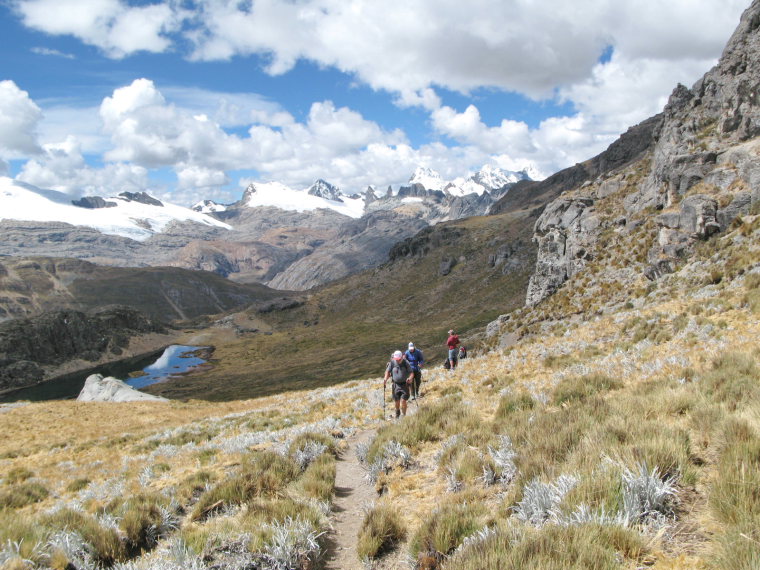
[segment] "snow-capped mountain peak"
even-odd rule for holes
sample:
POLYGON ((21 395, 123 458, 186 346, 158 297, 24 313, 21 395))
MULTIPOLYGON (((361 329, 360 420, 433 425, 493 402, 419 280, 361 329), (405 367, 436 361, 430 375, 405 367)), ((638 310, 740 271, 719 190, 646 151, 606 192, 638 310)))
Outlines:
POLYGON ((416 168, 409 180, 410 185, 418 183, 423 185, 427 190, 443 190, 447 183, 443 179, 439 173, 429 168, 420 166, 416 168))
POLYGON ((212 200, 205 199, 207 200, 202 200, 193 205, 191 209, 194 211, 199 212, 206 214, 210 213, 226 211, 228 206, 221 204, 217 203, 212 200))
POLYGON ((355 218, 361 217, 364 210, 364 201, 361 197, 354 198, 341 195, 339 201, 311 194, 306 190, 294 190, 278 182, 258 183, 250 183, 243 195, 242 204, 251 207, 274 207, 286 210, 302 212, 315 210, 320 208, 333 210, 339 213, 355 218))
POLYGON ((343 202, 341 191, 335 186, 322 179, 318 179, 307 191, 308 194, 314 196, 338 202, 343 202))

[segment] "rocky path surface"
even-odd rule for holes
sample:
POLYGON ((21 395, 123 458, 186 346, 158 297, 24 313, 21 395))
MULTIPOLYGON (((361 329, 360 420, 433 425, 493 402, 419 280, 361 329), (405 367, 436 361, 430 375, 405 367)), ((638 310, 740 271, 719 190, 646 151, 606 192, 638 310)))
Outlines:
POLYGON ((367 430, 357 434, 349 440, 349 446, 336 463, 335 495, 332 518, 333 528, 328 537, 328 552, 324 567, 325 570, 346 570, 363 568, 357 554, 356 549, 357 537, 364 515, 364 506, 372 503, 377 497, 374 487, 364 478, 365 472, 355 454, 357 445, 370 441, 374 434, 375 430, 367 430))
MULTIPOLYGON (((358 533, 364 518, 366 507, 373 505, 378 497, 374 487, 365 477, 365 470, 357 458, 356 449, 358 445, 371 441, 377 430, 366 430, 356 434, 348 440, 348 446, 336 463, 335 498, 333 502, 332 527, 327 540, 327 551, 323 570, 357 570, 365 567, 358 558, 356 548, 358 533)), ((409 568, 405 561, 403 552, 396 550, 373 562, 371 566, 372 570, 397 570, 409 568)), ((408 415, 414 415, 419 410, 419 402, 409 402, 408 415)), ((388 406, 389 421, 392 421, 393 405, 388 406)))

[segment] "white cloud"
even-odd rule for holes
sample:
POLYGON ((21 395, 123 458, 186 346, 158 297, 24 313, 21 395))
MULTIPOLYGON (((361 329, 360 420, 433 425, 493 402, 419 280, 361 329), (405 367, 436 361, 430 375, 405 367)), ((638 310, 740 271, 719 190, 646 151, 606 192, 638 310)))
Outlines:
POLYGON ((68 137, 64 142, 44 145, 44 155, 25 163, 17 178, 20 180, 42 188, 52 189, 69 194, 73 197, 88 195, 113 195, 125 190, 132 191, 143 190, 148 187, 148 171, 144 168, 135 165, 119 163, 109 164, 101 168, 94 168, 87 165, 78 142, 74 137, 68 137))
POLYGON ((30 49, 34 53, 38 55, 60 57, 66 59, 75 59, 74 55, 69 53, 65 53, 58 50, 42 47, 34 47, 30 49))
POLYGON ((178 185, 180 189, 197 188, 210 188, 223 186, 231 181, 224 171, 211 169, 195 165, 188 165, 186 166, 178 165, 176 169, 177 173, 178 185))
POLYGON ((0 153, 7 158, 17 158, 37 153, 41 151, 36 134, 38 123, 42 116, 41 110, 32 100, 27 92, 20 89, 12 80, 0 81, 0 153))
POLYGON ((46 121, 30 97, 11 82, 0 82, 0 119, 10 126, 0 130, 0 146, 12 157, 39 151, 38 141, 45 143, 45 156, 26 164, 22 175, 52 184, 58 174, 69 187, 109 181, 77 158, 102 152, 106 171, 119 165, 121 179, 138 182, 151 169, 174 169, 180 191, 186 196, 228 184, 231 170, 256 171, 261 180, 276 180, 295 187, 305 186, 321 176, 349 191, 404 182, 417 165, 429 166, 452 178, 489 161, 513 170, 531 163, 547 174, 588 158, 604 149, 621 131, 659 111, 677 81, 690 85, 715 61, 747 0, 620 0, 545 1, 361 0, 255 0, 155 0, 151 3, 122 0, 17 0, 14 4, 25 25, 52 35, 70 34, 116 58, 142 51, 186 50, 184 56, 204 62, 258 54, 271 74, 287 73, 301 58, 351 74, 355 81, 386 92, 399 107, 418 107, 429 113, 431 129, 442 141, 412 147, 403 131, 388 130, 354 110, 326 101, 313 102, 306 118, 297 117, 266 97, 173 87, 159 89, 145 78, 114 90, 96 110, 73 109, 62 104, 44 106, 46 121), (550 117, 534 127, 509 117, 489 126, 481 115, 476 98, 461 112, 442 102, 443 88, 466 92, 515 91, 536 99, 547 98, 574 108, 567 117, 550 117), (612 49, 609 61, 599 62, 604 49, 612 49), (67 148, 67 135, 75 137, 67 148))
POLYGON ((167 34, 176 30, 183 16, 174 4, 162 3, 144 6, 132 6, 120 0, 16 0, 15 7, 26 26, 52 35, 72 35, 86 44, 98 47, 111 57, 120 58, 138 51, 163 52, 169 48, 172 41, 167 34))
POLYGON ((402 94, 401 102, 434 85, 465 91, 485 86, 517 91, 536 97, 550 97, 556 88, 586 79, 605 47, 612 46, 632 57, 668 60, 715 58, 746 5, 746 0, 676 0, 664 3, 659 0, 624 1, 592 0, 570 3, 560 0, 537 2, 505 2, 501 0, 474 0, 470 2, 431 0, 385 0, 307 0, 291 3, 263 0, 254 3, 223 0, 196 0, 193 31, 188 34, 195 47, 192 58, 204 60, 228 59, 236 55, 260 54, 268 58, 268 72, 275 74, 289 71, 298 59, 306 59, 354 74, 372 87, 402 94))

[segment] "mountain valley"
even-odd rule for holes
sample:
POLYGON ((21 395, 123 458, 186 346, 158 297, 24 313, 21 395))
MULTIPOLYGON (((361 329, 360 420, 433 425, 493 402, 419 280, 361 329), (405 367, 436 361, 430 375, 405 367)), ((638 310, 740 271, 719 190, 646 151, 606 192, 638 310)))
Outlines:
MULTIPOLYGON (((0 257, 0 284, 7 321, 0 324, 0 338, 28 317, 21 330, 50 318, 51 309, 89 311, 89 317, 123 304, 135 312, 134 331, 156 333, 165 325, 179 342, 213 346, 212 366, 144 389, 169 401, 124 403, 60 401, 0 404, 0 563, 13 570, 32 568, 145 570, 373 567, 460 570, 523 569, 755 569, 760 561, 760 178, 760 0, 752 0, 717 64, 690 88, 678 84, 661 114, 630 128, 603 153, 540 181, 513 181, 504 195, 452 194, 419 183, 368 201, 369 211, 348 221, 329 208, 306 213, 282 208, 202 205, 213 215, 206 240, 176 239, 183 263, 194 267, 102 267, 79 259, 0 257), (412 341, 425 352, 422 397, 409 402, 409 414, 395 420, 382 376, 389 354, 412 341), (447 329, 459 331, 471 354, 452 371, 442 369, 447 329), (362 521, 349 537, 336 535, 347 513, 362 521), (336 483, 350 461, 354 479, 336 483), (223 232, 238 232, 239 242, 218 238, 223 232), (393 207, 371 211, 372 203, 385 200, 393 207)), ((319 184, 317 199, 341 198, 326 185, 319 184)), ((8 342, 0 357, 6 359, 17 342, 8 342)), ((248 198, 268 190, 249 187, 248 198)), ((106 348, 128 343, 108 338, 106 348)))

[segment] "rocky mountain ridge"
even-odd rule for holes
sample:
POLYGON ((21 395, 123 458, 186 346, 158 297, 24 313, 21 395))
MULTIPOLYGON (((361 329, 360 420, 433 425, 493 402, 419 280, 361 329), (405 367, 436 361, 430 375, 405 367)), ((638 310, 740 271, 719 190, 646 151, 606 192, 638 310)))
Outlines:
MULTIPOLYGON (((651 281, 672 272, 691 254, 696 244, 727 230, 736 219, 753 211, 760 202, 760 101, 760 11, 755 3, 743 16, 717 64, 690 89, 680 85, 675 88, 663 112, 631 130, 605 152, 590 161, 559 173, 541 182, 524 187, 519 196, 555 186, 551 191, 558 196, 546 206, 534 229, 534 241, 539 245, 536 271, 530 282, 526 300, 528 306, 536 306, 600 256, 600 248, 609 247, 609 235, 621 233, 647 244, 640 271, 651 281), (608 160, 617 144, 625 160, 608 160), (626 147, 623 140, 641 131, 634 146, 626 147), (613 166, 607 170, 595 167, 595 163, 613 166), (568 182, 556 183, 561 178, 568 182)), ((518 194, 506 196, 505 202, 518 194)))

